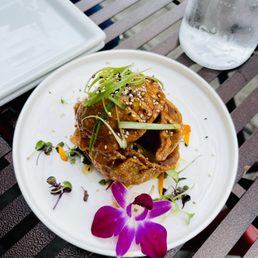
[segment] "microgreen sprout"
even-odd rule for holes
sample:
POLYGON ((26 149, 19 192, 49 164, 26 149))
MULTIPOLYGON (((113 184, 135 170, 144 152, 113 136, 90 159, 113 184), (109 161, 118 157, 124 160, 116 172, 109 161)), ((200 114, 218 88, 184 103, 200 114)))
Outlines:
POLYGON ((50 176, 49 178, 48 176, 47 183, 53 186, 54 186, 58 183, 56 183, 56 178, 54 176, 50 176))
POLYGON ((113 181, 109 179, 103 179, 99 181, 99 184, 102 185, 106 185, 110 183, 111 182, 113 181))
POLYGON ((179 182, 186 179, 187 178, 181 177, 179 177, 180 172, 177 171, 173 169, 169 170, 165 173, 171 178, 172 178, 175 183, 175 186, 171 186, 171 188, 174 190, 170 193, 166 193, 168 192, 165 188, 165 190, 162 197, 163 199, 167 199, 173 202, 177 200, 181 200, 182 202, 182 208, 184 208, 186 202, 190 201, 191 199, 190 195, 187 193, 189 189, 190 188, 186 185, 182 186, 184 187, 178 186, 179 182))
POLYGON ((64 193, 68 193, 72 191, 72 185, 69 181, 65 181, 61 184, 62 183, 57 183, 56 178, 53 176, 49 176, 46 181, 50 186, 51 188, 50 193, 54 195, 58 195, 58 198, 54 206, 53 205, 53 209, 55 209, 60 200, 64 193))
POLYGON ((44 155, 50 155, 50 154, 52 151, 54 147, 52 143, 51 142, 47 142, 40 140, 35 144, 35 150, 40 152, 37 157, 36 161, 36 165, 38 165, 38 161, 41 154, 44 153, 46 154, 44 155))
POLYGON ((108 190, 111 186, 114 181, 110 179, 103 179, 99 181, 99 184, 102 185, 106 186, 106 190, 108 190))
POLYGON ((178 204, 175 202, 173 202, 173 207, 171 213, 172 214, 180 213, 186 215, 187 217, 187 223, 189 224, 191 220, 195 214, 194 213, 190 213, 183 210, 179 208, 178 204))
POLYGON ((87 202, 87 201, 89 197, 88 191, 84 189, 85 188, 81 186, 82 189, 84 194, 83 197, 83 201, 86 202, 87 202))
MULTIPOLYGON (((68 145, 63 142, 59 142, 55 147, 51 142, 46 142, 41 140, 36 143, 35 147, 35 151, 36 151, 40 152, 37 158, 36 163, 38 166, 38 160, 41 154, 44 153, 49 156, 53 149, 57 149, 56 150, 60 157, 63 161, 68 161, 72 164, 76 164, 76 158, 80 159, 82 163, 87 164, 91 164, 91 162, 87 156, 77 147, 70 148, 68 145)), ((29 156, 28 159, 30 158, 29 156)))
POLYGON ((61 104, 67 104, 67 100, 66 102, 62 97, 60 100, 61 104))
MULTIPOLYGON (((185 204, 191 200, 191 196, 188 194, 189 188, 190 187, 186 185, 182 186, 179 186, 179 182, 180 182, 187 179, 186 178, 180 176, 183 171, 184 171, 190 166, 199 158, 202 156, 200 155, 195 158, 183 168, 181 170, 171 169, 167 171, 166 171, 165 175, 173 180, 175 184, 170 186, 169 189, 163 188, 162 194, 160 194, 160 198, 158 199, 168 200, 172 202, 172 203, 176 203, 176 201, 181 200, 182 204, 182 209, 184 208, 185 204)), ((181 213, 185 213, 189 218, 189 222, 193 214, 185 212, 180 210, 181 213)), ((179 209, 179 207, 177 211, 178 213, 179 209)), ((175 207, 178 207, 178 203, 177 206, 175 207)))
POLYGON ((37 142, 35 146, 35 149, 38 151, 43 150, 43 148, 44 148, 46 143, 43 141, 41 140, 37 142))

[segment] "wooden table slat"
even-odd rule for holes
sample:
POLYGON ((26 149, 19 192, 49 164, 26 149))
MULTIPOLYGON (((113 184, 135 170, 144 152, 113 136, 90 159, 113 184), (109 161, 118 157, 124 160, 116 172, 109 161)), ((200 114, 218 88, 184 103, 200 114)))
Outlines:
POLYGON ((236 181, 237 182, 241 179, 244 173, 257 161, 258 157, 258 128, 257 128, 248 140, 242 145, 241 146, 239 150, 239 161, 238 170, 237 174, 236 181))
POLYGON ((49 244, 52 239, 54 239, 55 235, 54 233, 53 233, 45 227, 42 223, 38 223, 35 227, 30 230, 26 235, 17 242, 2 256, 3 258, 18 257, 33 257, 42 250, 45 246, 49 244))
POLYGON ((111 18, 116 14, 117 14, 123 10, 137 2, 139 0, 126 0, 120 1, 122 0, 117 0, 106 6, 102 9, 90 16, 91 19, 98 25, 111 18))
POLYGON ((177 28, 177 29, 174 33, 151 49, 151 51, 162 55, 166 55, 177 47, 178 47, 179 43, 178 37, 179 33, 179 28, 177 28))
POLYGON ((243 129, 243 128, 258 112, 258 85, 253 91, 231 114, 237 132, 238 132, 243 129))
POLYGON ((21 222, 31 211, 23 197, 21 195, 3 209, 0 212, 0 229, 1 227, 0 234, 0 238, 4 236, 9 231, 17 224, 21 222))
POLYGON ((54 257, 57 258, 65 258, 69 257, 78 258, 89 258, 87 257, 96 258, 102 258, 107 257, 102 255, 89 253, 88 252, 71 245, 67 245, 60 253, 54 257))
POLYGON ((127 39, 126 39, 119 44, 116 48, 133 48, 133 49, 141 47, 141 46, 172 25, 182 18, 186 5, 187 1, 185 1, 179 5, 177 5, 172 9, 160 17, 151 22, 147 25, 147 28, 143 28, 141 31, 127 39))
POLYGON ((254 258, 258 256, 258 239, 256 239, 256 240, 253 244, 249 249, 246 254, 245 254, 243 258, 254 258))
POLYGON ((258 213, 258 178, 229 213, 224 220, 220 223, 216 229, 209 237, 197 252, 195 253, 194 258, 209 257, 212 249, 212 258, 218 258, 225 257, 239 239, 246 229, 252 222, 256 217, 258 213), (220 248, 213 248, 218 247, 220 248))
POLYGON ((232 194, 233 193, 240 199, 242 196, 246 191, 242 186, 237 183, 238 184, 235 184, 232 190, 232 194))
POLYGON ((209 68, 207 68, 204 67, 200 69, 197 73, 204 79, 208 82, 210 82, 214 80, 220 73, 222 71, 207 69, 209 68))
POLYGON ((224 102, 227 102, 235 96, 256 74, 257 76, 258 64, 258 54, 256 53, 238 70, 228 79, 221 85, 217 92, 220 96, 224 102))
POLYGON ((11 148, 7 142, 0 136, 0 158, 7 154, 7 153, 11 151, 11 148))
POLYGON ((11 151, 9 152, 4 156, 5 160, 6 160, 10 163, 12 163, 12 152, 11 151))
POLYGON ((107 43, 109 42, 116 37, 120 35, 140 22, 160 9, 172 1, 168 0, 160 0, 158 1, 154 0, 150 0, 144 4, 141 8, 134 10, 124 18, 121 20, 117 21, 113 24, 104 30, 106 34, 106 38, 105 42, 107 43))
POLYGON ((184 245, 179 245, 181 246, 178 246, 168 251, 165 257, 166 258, 171 258, 175 256, 179 251, 182 247, 184 245))
POLYGON ((10 164, 1 171, 0 172, 0 197, 1 199, 1 195, 14 185, 17 183, 16 180, 14 173, 14 169, 12 164, 10 164))
POLYGON ((66 246, 70 245, 70 244, 61 238, 57 236, 55 236, 47 246, 43 249, 35 256, 36 258, 49 257, 54 257, 60 253, 66 246))
POLYGON ((104 1, 105 0, 82 0, 78 2, 75 5, 83 12, 84 12, 98 4, 104 1))
MULTIPOLYGON (((208 68, 203 67, 196 73, 198 74, 205 80, 209 83, 210 82, 214 80, 220 73, 220 71, 216 70, 206 69, 208 68)), ((177 58, 177 62, 178 61, 183 64, 187 66, 190 66, 194 64, 194 62, 184 53, 183 53, 177 58)))
POLYGON ((177 61, 187 66, 188 67, 189 67, 195 63, 184 53, 182 53, 177 59, 177 61))

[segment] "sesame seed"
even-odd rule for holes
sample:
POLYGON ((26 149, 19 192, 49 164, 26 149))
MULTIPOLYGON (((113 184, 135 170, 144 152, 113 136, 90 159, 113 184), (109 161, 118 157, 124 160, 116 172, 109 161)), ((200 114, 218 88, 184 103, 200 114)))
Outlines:
POLYGON ((107 150, 107 145, 106 146, 105 144, 104 149, 107 150))

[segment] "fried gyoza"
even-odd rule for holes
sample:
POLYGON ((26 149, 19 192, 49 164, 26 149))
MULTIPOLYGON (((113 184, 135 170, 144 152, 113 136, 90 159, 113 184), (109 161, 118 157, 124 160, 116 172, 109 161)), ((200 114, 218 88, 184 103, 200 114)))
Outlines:
MULTIPOLYGON (((161 130, 157 131, 151 130, 129 129, 125 129, 124 133, 127 143, 127 149, 120 148, 116 140, 106 125, 102 125, 98 133, 94 148, 91 152, 89 149, 90 139, 96 122, 96 118, 83 119, 86 117, 92 115, 100 116, 103 111, 103 103, 100 101, 89 107, 85 107, 82 102, 78 102, 75 107, 76 123, 76 129, 72 139, 73 143, 79 147, 91 160, 97 170, 107 178, 113 180, 119 181, 126 185, 139 184, 157 176, 161 173, 176 166, 179 158, 179 141, 181 137, 181 129, 177 130, 161 130)), ((140 85, 131 87, 126 87, 120 97, 120 101, 126 105, 124 109, 114 106, 106 120, 115 132, 119 134, 118 120, 123 121, 154 123, 170 124, 175 123, 182 125, 182 116, 178 109, 166 98, 158 82, 147 78, 144 83, 140 85)))

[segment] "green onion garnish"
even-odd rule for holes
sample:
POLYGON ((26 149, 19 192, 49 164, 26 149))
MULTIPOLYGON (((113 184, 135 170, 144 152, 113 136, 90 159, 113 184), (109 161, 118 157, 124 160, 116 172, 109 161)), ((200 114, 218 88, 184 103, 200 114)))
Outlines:
MULTIPOLYGON (((92 136, 90 137, 89 150, 90 151, 92 151, 94 147, 99 131, 102 125, 102 122, 99 120, 97 120, 93 128, 92 132, 92 136)), ((106 110, 109 112, 110 112, 114 105, 114 103, 113 102, 109 102, 106 106, 106 110)), ((106 120, 108 115, 107 114, 105 110, 104 109, 101 115, 101 118, 104 120, 106 120)))
POLYGON ((129 86, 136 86, 142 84, 147 79, 152 80, 158 83, 163 87, 162 82, 157 79, 153 77, 147 76, 140 72, 139 73, 133 72, 128 68, 131 66, 125 66, 121 67, 107 67, 102 69, 98 71, 90 78, 85 87, 85 92, 89 95, 88 99, 84 101, 85 106, 89 107, 102 100, 112 97, 113 100, 109 99, 117 105, 116 101, 118 100, 117 92, 122 90, 129 86))
POLYGON ((88 116, 84 118, 83 117, 83 121, 85 119, 94 118, 99 120, 106 125, 115 138, 118 143, 120 147, 121 148, 125 149, 127 147, 127 143, 123 135, 123 133, 121 139, 115 132, 112 128, 105 120, 98 116, 91 115, 89 116, 88 116))
MULTIPOLYGON (((102 125, 103 120, 107 120, 107 116, 111 116, 111 109, 116 106, 122 109, 126 108, 126 106, 120 99, 120 97, 125 88, 130 86, 132 87, 143 84, 146 79, 152 80, 160 84, 161 88, 163 86, 162 82, 157 79, 156 78, 144 75, 142 72, 132 72, 129 68, 131 66, 125 66, 121 67, 106 67, 97 71, 88 81, 85 87, 85 91, 88 95, 88 97, 83 104, 87 107, 92 106, 98 102, 101 101, 103 105, 103 111, 100 116, 101 119, 97 118, 98 119, 95 124, 92 131, 92 135, 90 139, 89 150, 92 151, 94 146, 100 129, 102 125)), ((120 147, 125 145, 125 140, 123 134, 121 139, 120 137, 118 141, 120 147)), ((118 136, 113 133, 114 137, 118 136)))
POLYGON ((165 124, 149 123, 133 122, 122 121, 118 122, 118 127, 122 129, 134 129, 151 130, 177 130, 181 128, 181 125, 177 123, 169 124, 165 124))

